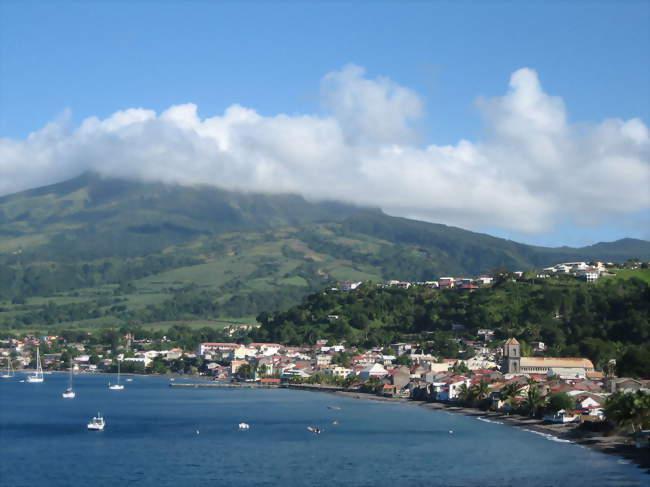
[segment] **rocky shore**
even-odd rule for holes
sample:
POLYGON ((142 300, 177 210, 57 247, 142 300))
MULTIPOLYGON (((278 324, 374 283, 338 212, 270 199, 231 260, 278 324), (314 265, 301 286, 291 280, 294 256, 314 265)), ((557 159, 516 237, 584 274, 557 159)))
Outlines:
POLYGON ((542 420, 518 415, 498 412, 483 411, 475 408, 468 408, 445 403, 435 402, 415 401, 410 399, 385 397, 359 392, 340 391, 335 394, 353 398, 374 400, 390 402, 398 402, 409 403, 435 410, 440 410, 469 416, 518 427, 578 444, 606 454, 625 458, 636 464, 650 474, 650 451, 646 449, 637 449, 629 438, 615 435, 604 436, 600 433, 585 431, 576 424, 571 423, 561 424, 547 423, 542 420))

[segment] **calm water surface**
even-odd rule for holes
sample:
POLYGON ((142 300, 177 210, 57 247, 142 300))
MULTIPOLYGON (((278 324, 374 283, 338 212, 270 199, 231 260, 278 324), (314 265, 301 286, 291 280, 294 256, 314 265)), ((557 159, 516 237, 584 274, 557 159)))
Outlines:
POLYGON ((162 486, 194 485, 281 486, 508 486, 527 487, 566 486, 650 486, 650 477, 624 460, 600 454, 576 445, 555 441, 515 428, 410 405, 342 398, 328 394, 285 390, 181 389, 170 388, 166 379, 154 377, 136 377, 121 391, 108 391, 108 375, 75 375, 76 400, 61 399, 67 380, 66 374, 51 374, 40 384, 19 383, 24 376, 0 380, 0 484, 4 486, 101 486, 105 485, 162 486), (104 432, 87 432, 86 423, 100 410, 108 423, 104 432), (239 431, 235 425, 243 421, 252 425, 250 431, 239 431), (312 424, 325 430, 316 436, 305 429, 312 424), (327 410, 327 405, 341 406, 342 410, 327 410))

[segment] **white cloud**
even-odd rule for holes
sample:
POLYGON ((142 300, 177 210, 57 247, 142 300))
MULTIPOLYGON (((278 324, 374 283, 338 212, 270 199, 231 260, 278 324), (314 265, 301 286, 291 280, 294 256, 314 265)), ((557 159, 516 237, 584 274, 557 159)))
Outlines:
POLYGON ((650 139, 646 125, 640 120, 607 120, 594 125, 570 126, 562 99, 545 94, 534 70, 524 68, 513 73, 507 94, 478 102, 485 119, 488 137, 480 142, 460 141, 454 146, 417 146, 418 134, 413 127, 423 116, 423 104, 416 93, 385 78, 367 79, 361 67, 351 65, 325 76, 320 87, 325 114, 264 117, 249 108, 233 105, 220 116, 201 119, 194 104, 175 105, 160 114, 140 108, 119 111, 106 119, 88 118, 75 129, 64 116, 22 140, 0 139, 0 195, 70 178, 89 168, 108 175, 187 184, 209 184, 230 189, 273 192, 298 192, 310 198, 339 199, 364 205, 380 206, 390 213, 473 228, 488 226, 529 233, 550 231, 556 221, 598 222, 650 208, 650 139))

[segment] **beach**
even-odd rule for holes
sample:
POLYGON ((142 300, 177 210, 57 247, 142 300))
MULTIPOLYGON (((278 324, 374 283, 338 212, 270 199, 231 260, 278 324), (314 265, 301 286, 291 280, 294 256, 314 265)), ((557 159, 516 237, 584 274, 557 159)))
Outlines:
POLYGON ((646 449, 637 449, 629 438, 617 435, 604 436, 600 433, 587 431, 580 429, 578 424, 572 423, 559 424, 549 423, 539 419, 513 414, 499 412, 485 411, 475 408, 464 407, 452 404, 437 402, 416 401, 411 399, 386 397, 355 391, 338 391, 334 394, 355 398, 389 402, 410 403, 421 407, 474 417, 481 420, 514 426, 543 435, 548 435, 562 441, 571 442, 606 454, 626 458, 643 469, 650 475, 650 451, 646 449))

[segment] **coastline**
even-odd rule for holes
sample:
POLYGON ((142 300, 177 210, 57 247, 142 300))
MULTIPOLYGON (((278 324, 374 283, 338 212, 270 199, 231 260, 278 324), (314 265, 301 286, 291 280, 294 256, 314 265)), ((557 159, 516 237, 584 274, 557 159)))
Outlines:
POLYGON ((624 458, 629 460, 650 475, 650 451, 638 449, 627 438, 620 436, 603 436, 596 433, 581 431, 577 430, 577 425, 569 423, 565 424, 559 424, 547 423, 542 420, 523 416, 482 410, 438 402, 417 401, 409 399, 384 397, 356 391, 333 391, 334 394, 352 398, 392 402, 407 403, 435 410, 459 414, 487 421, 521 428, 536 433, 556 438, 557 440, 569 442, 609 455, 624 458))

